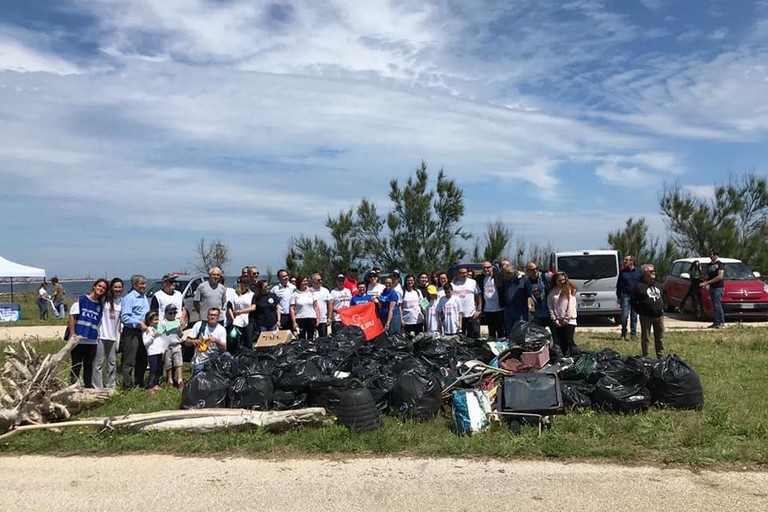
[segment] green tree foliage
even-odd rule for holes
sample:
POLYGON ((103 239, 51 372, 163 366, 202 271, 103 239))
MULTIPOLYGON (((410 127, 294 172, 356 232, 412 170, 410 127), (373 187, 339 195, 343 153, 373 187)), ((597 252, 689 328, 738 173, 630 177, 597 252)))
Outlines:
POLYGON ((645 218, 641 217, 636 220, 631 217, 626 222, 624 228, 608 234, 608 243, 612 249, 616 250, 625 255, 634 255, 637 265, 652 263, 656 266, 658 278, 666 274, 673 260, 682 256, 670 239, 662 245, 658 237, 653 238, 648 235, 648 228, 645 218))
POLYGON ((388 196, 393 206, 386 215, 380 215, 375 204, 367 198, 363 198, 357 207, 340 213, 336 218, 328 218, 326 225, 330 232, 331 243, 316 236, 312 238, 301 235, 290 240, 285 263, 290 272, 306 272, 319 271, 327 275, 343 273, 350 263, 376 265, 388 270, 399 269, 412 272, 445 268, 452 263, 464 257, 465 251, 459 245, 459 241, 471 238, 460 225, 465 210, 463 193, 453 180, 446 178, 443 170, 439 171, 435 185, 431 188, 426 163, 422 164, 402 186, 396 179, 391 180, 388 196))
POLYGON ((502 219, 498 219, 488 223, 486 232, 482 241, 482 246, 480 241, 476 241, 474 246, 472 255, 474 261, 489 261, 494 262, 506 257, 509 249, 513 234, 510 228, 505 225, 502 219))
POLYGON ((768 268, 768 182, 766 178, 752 173, 747 173, 739 178, 731 178, 727 185, 716 185, 713 199, 704 199, 696 196, 676 185, 665 189, 660 200, 660 208, 675 244, 686 252, 696 255, 706 255, 710 248, 717 248, 722 256, 738 258, 761 270, 768 268))

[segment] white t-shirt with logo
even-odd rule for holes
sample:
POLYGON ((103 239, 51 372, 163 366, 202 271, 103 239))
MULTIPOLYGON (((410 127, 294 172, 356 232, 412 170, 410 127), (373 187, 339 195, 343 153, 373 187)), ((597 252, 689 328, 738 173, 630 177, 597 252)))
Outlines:
MULTIPOLYGON (((251 306, 254 294, 251 290, 239 296, 233 288, 232 292, 228 294, 227 301, 232 307, 234 311, 245 309, 251 306)), ((248 325, 249 319, 249 315, 247 314, 234 315, 233 325, 239 328, 244 328, 248 325)))
POLYGON ((331 295, 328 289, 321 285, 319 289, 311 288, 310 289, 318 303, 318 307, 320 314, 320 318, 318 319, 318 323, 326 323, 328 315, 328 302, 331 298, 331 295))
POLYGON ((491 276, 484 278, 483 289, 477 292, 482 292, 484 299, 484 310, 488 312, 495 312, 500 311, 503 309, 500 305, 499 295, 496 287, 495 278, 491 276))
POLYGON ((441 299, 430 300, 426 310, 425 323, 425 328, 426 332, 438 333, 441 332, 442 328, 439 315, 438 307, 441 299))
POLYGON ((447 296, 439 299, 437 308, 439 314, 443 316, 442 326, 444 334, 455 334, 459 332, 459 322, 462 315, 462 303, 458 297, 454 295, 449 298, 447 296))
POLYGON ((404 291, 402 297, 402 323, 405 325, 413 325, 421 323, 423 319, 423 315, 420 303, 422 298, 421 294, 417 289, 412 291, 404 291))
POLYGON ((334 312, 333 317, 333 321, 341 321, 341 318, 338 312, 339 310, 344 309, 350 306, 350 301, 352 296, 350 290, 346 288, 342 288, 341 290, 337 289, 332 290, 330 294, 334 312))
POLYGON ((371 296, 372 298, 376 298, 380 296, 380 295, 385 289, 385 285, 380 283, 376 283, 378 284, 372 286, 369 284, 367 288, 367 294, 371 296))
POLYGON ((478 291, 478 287, 476 281, 471 278, 466 278, 463 283, 457 284, 456 282, 452 283, 453 289, 453 296, 460 300, 462 313, 465 319, 475 314, 475 295, 478 291))

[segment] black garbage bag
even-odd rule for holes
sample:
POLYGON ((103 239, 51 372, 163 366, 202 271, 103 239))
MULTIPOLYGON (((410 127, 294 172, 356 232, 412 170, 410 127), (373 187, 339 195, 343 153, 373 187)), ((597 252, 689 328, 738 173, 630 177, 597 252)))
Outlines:
POLYGON ((239 408, 261 410, 266 410, 270 408, 274 391, 274 385, 271 376, 257 374, 237 377, 231 382, 229 389, 229 397, 230 407, 235 408, 239 408))
POLYGON ((405 418, 423 421, 434 417, 438 414, 441 404, 441 386, 439 378, 431 372, 417 366, 406 370, 398 375, 390 396, 390 411, 405 418))
POLYGON ((298 393, 307 393, 311 382, 320 379, 323 374, 313 361, 297 359, 291 364, 284 367, 277 368, 273 375, 276 388, 286 391, 290 391, 298 393))
POLYGON ((298 409, 306 407, 307 399, 307 395, 304 393, 295 393, 290 391, 276 390, 275 391, 272 397, 272 406, 273 410, 285 410, 298 409))
POLYGON ((226 375, 230 375, 232 370, 233 358, 228 352, 224 352, 205 363, 204 367, 204 371, 214 371, 226 375))
POLYGON ((324 407, 330 414, 338 414, 339 405, 343 392, 349 388, 352 381, 348 378, 342 379, 326 376, 311 383, 309 387, 308 402, 310 406, 324 407))
POLYGON ((589 384, 585 381, 561 381, 561 391, 564 405, 566 408, 579 409, 590 408, 592 405, 592 395, 595 389, 594 385, 589 384))
POLYGON ((386 331, 375 338, 372 342, 377 349, 391 349, 408 352, 411 352, 413 348, 413 339, 409 334, 403 333, 391 334, 386 331))
POLYGON ((617 378, 626 373, 626 367, 624 362, 620 355, 615 351, 609 348, 605 348, 594 355, 597 363, 595 370, 589 379, 591 383, 596 383, 602 376, 609 376, 617 378))
POLYGON ((182 394, 181 409, 187 409, 223 408, 227 406, 227 398, 230 381, 228 375, 211 370, 199 373, 186 382, 182 394))
POLYGON ((704 403, 704 393, 698 373, 683 360, 676 355, 670 355, 656 362, 652 372, 651 383, 654 402, 660 406, 684 409, 700 409, 704 403))
POLYGON ((650 382, 654 367, 658 361, 648 357, 637 355, 630 355, 632 356, 627 356, 624 362, 627 370, 640 377, 647 384, 650 382))
POLYGON ((414 355, 422 358, 439 367, 449 366, 451 360, 455 352, 455 347, 450 343, 439 338, 423 338, 420 342, 414 345, 414 355))
POLYGON ((610 376, 604 376, 597 382, 592 398, 593 402, 596 406, 609 411, 618 412, 637 412, 646 410, 650 407, 651 399, 650 391, 643 385, 642 381, 638 380, 631 382, 621 382, 615 378, 610 376))
POLYGON ((368 342, 362 329, 357 326, 342 326, 340 330, 332 335, 333 340, 336 342, 338 347, 349 346, 353 347, 366 345, 368 342))
POLYGON ((312 362, 323 375, 331 375, 337 368, 338 364, 331 360, 328 356, 319 354, 314 354, 307 358, 308 361, 312 362))
POLYGON ((511 332, 509 333, 508 338, 511 343, 523 346, 528 351, 537 351, 546 344, 549 344, 551 337, 549 331, 545 328, 533 322, 527 322, 521 321, 516 323, 511 332))
POLYGON ((263 375, 271 375, 273 370, 274 362, 272 358, 261 355, 253 350, 246 348, 242 348, 234 358, 232 362, 231 373, 231 377, 254 375, 258 374, 263 375))

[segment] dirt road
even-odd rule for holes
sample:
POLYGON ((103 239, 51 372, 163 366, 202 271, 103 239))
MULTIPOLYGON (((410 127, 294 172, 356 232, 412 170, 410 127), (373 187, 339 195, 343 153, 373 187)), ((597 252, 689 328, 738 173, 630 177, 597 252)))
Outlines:
POLYGON ((19 512, 47 510, 64 511, 103 510, 112 512, 157 510, 202 511, 256 510, 261 511, 374 511, 415 510, 421 512, 519 510, 528 512, 541 511, 685 511, 739 510, 744 512, 768 510, 768 472, 692 472, 688 470, 575 463, 474 461, 451 459, 382 458, 339 460, 268 460, 181 458, 151 455, 91 458, 75 457, 0 457, 0 472, 5 480, 0 498, 0 510, 19 512))

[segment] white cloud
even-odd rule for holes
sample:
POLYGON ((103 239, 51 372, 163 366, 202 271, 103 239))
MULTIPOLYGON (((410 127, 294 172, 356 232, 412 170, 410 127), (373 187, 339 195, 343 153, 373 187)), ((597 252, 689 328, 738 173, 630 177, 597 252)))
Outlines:
POLYGON ((716 41, 721 41, 727 38, 729 33, 728 29, 724 28, 720 28, 715 30, 708 35, 709 39, 716 41))
POLYGON ((714 199, 715 195, 715 185, 701 185, 697 186, 691 185, 684 187, 683 186, 684 190, 688 192, 697 198, 702 199, 714 199))
POLYGON ((59 57, 29 47, 16 40, 0 36, 0 70, 19 72, 40 72, 51 73, 59 75, 70 75, 80 73, 80 70, 74 65, 59 57))
POLYGON ((647 172, 643 171, 638 167, 625 167, 615 163, 609 162, 597 166, 594 173, 601 179, 608 183, 619 186, 633 189, 653 183, 653 177, 647 172))

